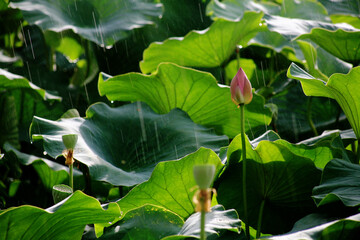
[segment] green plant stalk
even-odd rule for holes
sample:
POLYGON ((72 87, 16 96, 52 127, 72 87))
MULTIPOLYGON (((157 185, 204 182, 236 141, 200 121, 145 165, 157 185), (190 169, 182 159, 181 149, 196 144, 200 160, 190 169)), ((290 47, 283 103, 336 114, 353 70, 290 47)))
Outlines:
POLYGON ((245 105, 243 104, 239 104, 241 115, 240 113, 241 123, 241 130, 242 150, 243 170, 243 203, 245 219, 245 224, 246 222, 245 228, 246 238, 249 239, 250 239, 250 229, 248 223, 247 201, 246 176, 246 152, 245 133, 245 116, 244 109, 245 105))
POLYGON ((73 190, 74 190, 73 183, 73 164, 70 164, 69 167, 69 185, 72 189, 73 190))
POLYGON ((258 221, 257 227, 256 238, 260 238, 261 232, 262 222, 263 214, 265 203, 265 199, 263 199, 261 203, 259 212, 258 221))
POLYGON ((237 65, 237 69, 241 68, 240 67, 240 52, 239 54, 240 51, 238 47, 236 47, 236 55, 237 65))
MULTIPOLYGON (((205 221, 206 211, 205 213, 204 209, 202 209, 201 214, 201 225, 200 240, 206 240, 205 225, 205 221)), ((204 204, 203 201, 201 204, 205 205, 204 204)))

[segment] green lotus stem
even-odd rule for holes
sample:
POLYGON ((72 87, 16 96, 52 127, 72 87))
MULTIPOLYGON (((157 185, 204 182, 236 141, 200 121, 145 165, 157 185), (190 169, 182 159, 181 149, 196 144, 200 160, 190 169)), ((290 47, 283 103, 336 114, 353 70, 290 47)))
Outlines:
POLYGON ((69 165, 69 185, 72 189, 73 190, 74 190, 73 183, 73 164, 69 165))
POLYGON ((256 238, 260 238, 261 232, 262 222, 263 214, 265 203, 265 199, 263 199, 261 203, 259 212, 258 221, 257 227, 256 238))
MULTIPOLYGON (((206 211, 205 213, 204 209, 202 209, 201 214, 201 225, 200 240, 206 240, 205 225, 205 221, 206 211)), ((203 202, 202 204, 204 204, 203 202)))
POLYGON ((237 65, 237 69, 241 68, 240 67, 240 55, 239 51, 240 53, 239 47, 236 47, 236 53, 237 65))
POLYGON ((244 104, 239 104, 241 112, 240 116, 241 120, 241 130, 242 150, 243 170, 243 203, 245 219, 245 224, 246 222, 245 228, 246 238, 249 239, 250 239, 250 230, 248 222, 247 202, 246 175, 246 151, 245 132, 245 121, 244 104))
POLYGON ((310 127, 314 133, 315 136, 318 136, 319 135, 316 128, 314 123, 312 119, 311 109, 312 103, 312 99, 314 98, 310 97, 308 101, 307 108, 307 119, 310 126, 310 127))

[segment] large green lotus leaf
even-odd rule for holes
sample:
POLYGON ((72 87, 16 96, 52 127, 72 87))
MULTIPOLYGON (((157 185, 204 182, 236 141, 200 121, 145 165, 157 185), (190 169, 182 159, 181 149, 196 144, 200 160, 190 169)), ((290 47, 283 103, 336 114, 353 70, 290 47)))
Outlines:
POLYGON ((50 116, 50 119, 59 115, 59 110, 63 111, 61 102, 62 98, 52 94, 45 90, 37 86, 23 76, 17 75, 4 70, 0 69, 0 91, 5 91, 0 100, 2 106, 1 109, 5 112, 1 114, 0 120, 2 123, 1 135, 0 140, 0 146, 6 141, 4 140, 11 142, 14 146, 18 146, 17 140, 22 140, 29 141, 28 129, 34 114, 38 114, 44 117, 50 116))
MULTIPOLYGON (((234 209, 229 210, 225 210, 223 206, 217 205, 211 208, 211 212, 206 213, 205 222, 206 222, 205 229, 207 237, 212 239, 213 238, 220 235, 222 231, 226 230, 230 230, 239 233, 241 226, 241 222, 238 217, 238 215, 234 209)), ((183 236, 191 236, 199 238, 200 234, 200 213, 195 213, 189 217, 184 224, 178 235, 183 236)), ((183 239, 185 238, 171 237, 165 238, 167 240, 183 239)))
MULTIPOLYGON (((198 239, 200 235, 200 213, 194 213, 187 219, 185 224, 183 219, 176 214, 164 208, 152 205, 145 205, 127 212, 122 219, 111 226, 105 229, 104 233, 99 239, 141 239, 156 240, 161 239, 165 240, 198 239)), ((217 237, 227 230, 238 232, 240 227, 241 223, 235 210, 225 210, 221 205, 212 206, 211 212, 206 214, 206 226, 205 230, 207 234, 207 239, 218 239, 217 237)))
MULTIPOLYGON (((113 77, 104 74, 100 74, 98 85, 100 95, 106 95, 109 100, 128 101, 141 101, 145 102, 155 111, 159 113, 166 113, 175 108, 179 108, 188 113, 192 120, 196 123, 213 128, 219 133, 232 137, 236 136, 240 131, 240 111, 232 101, 230 91, 228 86, 219 86, 216 82, 216 80, 211 74, 178 66, 170 63, 163 63, 159 65, 157 72, 149 76, 137 73, 130 73, 113 77)), ((251 130, 255 132, 257 128, 270 124, 271 118, 271 113, 270 109, 264 108, 264 99, 255 93, 251 104, 246 105, 245 112, 247 120, 246 131, 251 130)))
POLYGON ((327 12, 323 5, 316 1, 310 0, 296 0, 298 1, 290 0, 283 0, 282 3, 280 16, 291 18, 305 19, 319 21, 323 21, 325 22, 330 20, 328 16, 327 12))
POLYGON ((300 61, 304 59, 304 57, 298 45, 293 43, 293 42, 281 35, 280 33, 274 32, 269 31, 269 29, 265 29, 265 30, 258 33, 254 38, 249 41, 249 45, 261 46, 264 47, 272 49, 277 52, 280 53, 284 54, 289 60, 296 62, 302 62, 300 61))
POLYGON ((341 29, 334 30, 330 30, 324 29, 316 28, 312 29, 310 33, 301 35, 298 39, 310 39, 314 42, 333 55, 347 62, 353 63, 356 67, 360 62, 360 30, 354 31, 348 31, 341 29))
POLYGON ((144 206, 137 208, 126 213, 126 215, 119 221, 114 224, 110 227, 105 229, 103 235, 98 239, 138 239, 157 240, 167 236, 176 234, 180 231, 184 221, 181 217, 174 213, 164 208, 152 205, 144 205, 144 206))
POLYGON ((195 192, 194 188, 196 185, 193 175, 193 166, 206 163, 207 164, 214 164, 216 168, 215 176, 219 173, 223 166, 218 156, 210 149, 201 148, 194 153, 190 154, 179 160, 175 161, 170 161, 159 163, 155 168, 149 180, 135 187, 123 198, 117 202, 124 213, 145 204, 151 204, 163 207, 177 214, 183 218, 186 218, 194 212, 194 204, 192 199, 195 192))
POLYGON ((172 62, 183 66, 208 68, 221 66, 234 52, 237 44, 244 45, 260 30, 259 24, 263 15, 262 13, 250 12, 246 12, 240 21, 228 21, 223 19, 219 19, 212 24, 209 28, 202 31, 192 31, 182 38, 170 38, 165 41, 160 43, 158 42, 153 43, 143 52, 143 59, 140 63, 140 68, 143 73, 150 73, 155 71, 159 63, 166 62, 172 62))
POLYGON ((331 15, 330 17, 333 23, 345 23, 349 24, 358 29, 360 29, 360 19, 358 17, 347 15, 341 15, 335 14, 337 15, 331 15))
POLYGON ((330 15, 331 14, 341 14, 350 15, 358 17, 360 13, 360 2, 357 0, 319 0, 320 3, 326 8, 330 15))
POLYGON ((274 240, 301 240, 306 239, 310 240, 327 239, 357 239, 360 228, 360 214, 356 214, 347 218, 337 220, 307 229, 300 231, 292 232, 282 235, 269 237, 263 239, 274 240))
POLYGON ((321 21, 328 20, 326 9, 322 5, 315 1, 311 0, 300 0, 296 1, 290 0, 282 0, 282 6, 271 2, 248 0, 227 0, 223 1, 213 0, 207 5, 207 14, 212 16, 214 18, 223 18, 231 20, 237 19, 243 15, 245 11, 261 11, 268 15, 280 15, 284 17, 305 19, 316 20, 321 21))
POLYGON ((191 120, 183 111, 176 109, 167 114, 162 115, 154 113, 149 106, 139 102, 112 109, 103 103, 94 104, 86 111, 87 118, 79 118, 61 119, 57 121, 52 121, 35 117, 30 129, 33 140, 44 139, 44 150, 52 157, 60 156, 65 147, 62 142, 62 135, 69 134, 78 134, 78 141, 74 151, 74 158, 88 166, 93 179, 108 182, 115 185, 131 186, 146 181, 157 163, 166 160, 173 160, 195 151, 202 146, 211 148, 218 152, 220 147, 226 145, 228 141, 227 136, 217 136, 211 130, 195 124, 191 120))
POLYGON ((360 91, 360 67, 353 68, 348 74, 333 74, 329 79, 327 83, 319 79, 315 78, 303 70, 295 64, 291 64, 289 68, 287 73, 288 77, 299 80, 301 81, 302 87, 305 95, 310 96, 315 96, 326 97, 331 98, 336 100, 341 107, 344 112, 356 135, 359 140, 360 138, 360 91))
POLYGON ((11 73, 2 69, 0 69, 0 89, 2 90, 23 89, 28 89, 33 92, 40 97, 45 100, 55 99, 57 100, 61 100, 61 98, 57 96, 51 94, 40 88, 22 76, 11 73))
POLYGON ((206 14, 211 16, 214 20, 215 19, 221 18, 229 20, 236 20, 243 17, 246 11, 253 11, 258 12, 260 11, 266 14, 272 15, 276 15, 280 14, 280 6, 274 3, 270 2, 261 1, 247 0, 225 0, 220 2, 219 0, 211 0, 206 9, 206 14))
POLYGON ((334 158, 340 158, 346 161, 351 162, 344 147, 340 136, 340 132, 334 132, 330 134, 325 133, 313 139, 308 139, 308 141, 297 143, 299 144, 292 144, 284 140, 277 140, 276 143, 280 144, 287 147, 291 152, 299 156, 302 156, 311 159, 314 163, 316 167, 323 169, 330 160, 334 158), (305 144, 310 142, 312 144, 305 144))
MULTIPOLYGON (((65 183, 68 184, 69 174, 69 170, 67 166, 62 165, 50 160, 32 155, 26 154, 19 151, 9 144, 5 142, 4 149, 7 153, 7 154, 11 153, 15 155, 18 161, 23 165, 32 165, 38 174, 41 181, 45 187, 47 189, 51 191, 53 186, 59 184, 65 183)), ((75 185, 79 185, 83 180, 82 173, 74 168, 74 179, 75 185)))
POLYGON ((82 234, 86 225, 89 224, 111 222, 118 219, 121 214, 118 205, 114 203, 110 203, 105 211, 98 201, 94 198, 86 195, 80 191, 76 191, 74 194, 65 200, 54 206, 45 210, 37 207, 25 205, 23 206, 10 208, 0 213, 0 239, 54 239, 81 239, 82 234))
MULTIPOLYGON (((248 224, 256 229, 258 225, 259 210, 264 200, 264 208, 262 226, 262 232, 276 234, 283 233, 289 231, 297 220, 314 210, 315 206, 311 197, 313 187, 319 184, 321 173, 316 167, 311 159, 294 154, 286 147, 281 144, 275 142, 263 141, 253 150, 249 142, 246 140, 247 152, 247 158, 246 162, 247 174, 247 186, 248 224)), ((242 176, 243 161, 239 162, 241 154, 241 137, 239 134, 232 142, 229 146, 228 154, 229 166, 221 176, 218 181, 218 202, 228 208, 235 208, 239 214, 240 219, 244 219, 242 176)))
POLYGON ((289 18, 280 16, 276 16, 266 15, 265 19, 267 26, 270 31, 278 32, 289 40, 292 40, 300 35, 310 33, 313 28, 321 28, 329 30, 334 31, 341 29, 348 31, 354 31, 355 29, 351 25, 343 23, 341 24, 334 24, 320 21, 303 19, 295 18, 289 18))
POLYGON ((11 2, 11 6, 15 8, 19 8, 22 12, 25 18, 29 23, 38 25, 45 30, 49 29, 60 32, 66 29, 71 29, 83 37, 103 46, 108 46, 112 45, 117 41, 126 37, 131 30, 142 27, 149 24, 153 24, 153 20, 161 16, 162 12, 162 5, 140 0, 122 0, 124 1, 110 0, 101 1, 95 0, 79 0, 75 1, 69 0, 64 1, 60 0, 51 1, 49 0, 17 0, 11 2))
POLYGON ((321 184, 315 187, 313 191, 313 197, 317 205, 319 206, 336 201, 340 200, 344 205, 352 207, 360 205, 360 166, 340 159, 334 159, 327 164, 324 170, 322 177, 321 184))

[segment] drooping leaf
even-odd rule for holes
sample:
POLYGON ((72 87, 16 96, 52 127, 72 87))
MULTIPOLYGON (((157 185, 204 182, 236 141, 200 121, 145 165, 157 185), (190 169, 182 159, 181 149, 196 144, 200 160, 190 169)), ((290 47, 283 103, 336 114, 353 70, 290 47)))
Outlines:
POLYGON ((185 113, 178 109, 174 109, 170 113, 162 115, 156 114, 146 105, 139 102, 112 109, 103 103, 94 104, 86 111, 87 118, 79 118, 61 119, 57 121, 51 121, 35 117, 31 126, 30 132, 34 140, 44 140, 44 148, 47 153, 54 158, 62 154, 64 147, 62 141, 62 135, 69 134, 78 134, 78 141, 74 150, 74 158, 88 166, 93 179, 108 182, 114 185, 132 186, 147 180, 156 164, 161 161, 177 159, 196 150, 202 146, 211 148, 218 152, 220 147, 226 145, 228 141, 227 136, 217 136, 211 130, 195 124, 190 119, 185 113))
MULTIPOLYGON (((128 101, 144 101, 155 111, 159 113, 166 113, 175 108, 179 108, 188 113, 191 119, 196 123, 213 128, 219 133, 234 137, 240 132, 240 111, 232 101, 229 87, 217 85, 214 77, 208 73, 198 71, 167 63, 160 64, 156 73, 150 76, 136 73, 131 73, 117 76, 110 78, 108 75, 100 74, 98 83, 100 95, 106 95, 109 100, 128 101)), ((256 132, 257 128, 262 127, 269 124, 271 120, 271 111, 264 107, 264 99, 254 93, 253 101, 245 107, 247 121, 246 130, 256 132)))
POLYGON ((300 240, 307 239, 311 240, 324 239, 356 239, 360 230, 360 214, 357 214, 344 219, 337 220, 317 226, 304 230, 290 233, 282 235, 269 237, 263 239, 274 240, 300 240))
MULTIPOLYGON (((205 222, 206 222, 205 229, 209 238, 213 237, 220 234, 224 230, 231 230, 238 233, 240 232, 241 222, 238 218, 236 211, 232 209, 230 210, 225 210, 223 206, 219 205, 215 205, 217 206, 212 207, 210 213, 206 213, 205 222)), ((200 213, 195 213, 189 217, 186 221, 178 235, 200 237, 200 213)))
POLYGON ((205 8, 207 3, 202 0, 161 0, 164 11, 162 16, 160 19, 156 20, 154 25, 148 25, 143 28, 133 30, 128 38, 118 41, 113 48, 104 50, 102 49, 96 49, 96 55, 101 57, 104 61, 99 61, 99 65, 101 70, 113 75, 130 72, 140 72, 139 63, 142 59, 144 50, 152 43, 158 41, 163 41, 168 38, 184 36, 189 32, 193 30, 200 30, 208 28, 212 22, 210 18, 205 15, 205 8))
POLYGON ((99 1, 95 0, 85 1, 71 1, 69 0, 65 2, 60 0, 53 1, 47 0, 37 0, 33 1, 23 0, 18 0, 10 2, 13 8, 18 8, 23 12, 24 17, 29 23, 38 25, 45 30, 49 29, 55 31, 60 32, 66 29, 71 29, 83 37, 92 41, 102 46, 110 46, 119 40, 127 37, 129 31, 149 24, 153 24, 154 19, 160 17, 162 13, 162 5, 140 0, 129 0, 119 1, 113 0, 99 1))
MULTIPOLYGON (((200 239, 200 213, 194 213, 185 222, 182 218, 170 211, 164 208, 152 205, 145 205, 143 206, 129 211, 120 221, 105 229, 104 233, 99 239, 124 239, 124 238, 156 240, 160 239, 165 240, 200 239)), ((205 230, 207 234, 207 239, 217 239, 224 231, 229 230, 239 233, 240 221, 235 210, 225 210, 221 205, 212 206, 211 212, 206 214, 206 226, 205 230)))
POLYGON ((360 205, 360 166, 340 159, 334 159, 327 164, 324 170, 322 177, 321 184, 315 187, 313 191, 313 197, 317 205, 319 206, 340 200, 344 205, 352 207, 360 205))
POLYGON ((207 15, 209 15, 214 19, 222 18, 233 21, 243 17, 246 11, 252 11, 257 12, 261 11, 266 14, 273 15, 278 15, 280 12, 280 6, 271 2, 259 1, 261 2, 250 0, 227 0, 221 1, 215 0, 211 0, 207 7, 206 11, 207 15))
POLYGON ((78 191, 62 202, 50 208, 44 210, 36 207, 24 205, 24 206, 10 208, 0 213, 0 230, 1 234, 0 239, 81 239, 82 234, 86 224, 103 223, 111 222, 118 219, 120 216, 120 210, 117 204, 113 203, 109 204, 106 210, 103 209, 98 201, 94 198, 90 197, 79 191, 78 191))
POLYGON ((317 21, 323 21, 325 22, 330 20, 328 16, 327 12, 324 6, 318 2, 317 1, 309 0, 300 0, 296 1, 290 0, 283 0, 282 3, 281 11, 280 15, 284 17, 301 19, 305 19, 317 21))
POLYGON ((280 53, 284 54, 288 59, 292 61, 299 62, 304 58, 302 53, 298 45, 286 38, 282 35, 280 33, 273 31, 268 30, 270 29, 265 29, 265 30, 258 33, 254 38, 249 41, 249 45, 261 46, 264 47, 272 49, 277 52, 280 53))
POLYGON ((360 19, 358 17, 346 15, 337 14, 335 15, 331 15, 330 17, 333 23, 346 23, 353 26, 354 27, 358 29, 360 29, 360 19))
POLYGON ((184 222, 182 218, 176 214, 164 208, 152 205, 145 205, 127 212, 125 216, 119 221, 110 227, 105 229, 104 234, 98 239, 138 239, 157 240, 167 236, 176 234, 180 231, 182 226, 184 222))
POLYGON ((316 167, 323 169, 330 160, 334 158, 339 158, 345 161, 350 162, 350 160, 344 147, 340 135, 340 131, 336 132, 329 133, 324 133, 320 136, 295 144, 292 144, 284 140, 280 140, 274 141, 277 143, 287 147, 291 152, 299 156, 302 156, 311 159, 314 163, 316 167))
POLYGON ((352 63, 356 66, 360 63, 360 40, 359 42, 360 34, 360 30, 354 31, 340 29, 332 30, 316 28, 317 29, 312 29, 310 33, 301 35, 298 39, 309 39, 314 42, 333 55, 344 61, 352 63))
POLYGON ((329 79, 327 83, 319 79, 315 78, 303 70, 295 64, 292 64, 289 68, 287 73, 288 77, 302 81, 301 82, 304 93, 308 96, 315 96, 326 97, 331 98, 336 100, 341 107, 344 112, 356 135, 359 140, 360 136, 360 95, 359 91, 360 87, 360 67, 353 68, 348 74, 333 74, 329 79))
POLYGON ((8 72, 2 69, 0 69, 0 89, 3 90, 20 89, 28 89, 32 91, 40 97, 45 100, 61 100, 61 98, 57 96, 51 94, 35 85, 31 82, 25 78, 21 76, 8 72))
MULTIPOLYGON (((206 223, 205 227, 206 235, 208 239, 222 239, 221 234, 226 230, 234 231, 239 234, 240 232, 241 223, 235 210, 225 210, 223 206, 217 205, 211 208, 211 212, 207 213, 205 218, 206 223)), ((200 237, 200 213, 193 213, 186 221, 179 232, 175 236, 171 236, 163 238, 162 240, 177 240, 188 239, 189 237, 199 239, 200 237)))
MULTIPOLYGON (((57 184, 68 183, 69 173, 68 167, 57 163, 48 159, 43 158, 23 153, 17 150, 12 146, 7 143, 3 146, 7 154, 14 154, 18 161, 23 165, 32 165, 37 173, 38 173, 39 177, 45 188, 51 191, 52 187, 57 184)), ((75 169, 74 170, 75 187, 83 184, 82 173, 75 169)))
POLYGON ((326 29, 331 31, 335 31, 341 29, 348 31, 353 31, 355 30, 351 25, 343 23, 337 24, 331 24, 331 23, 312 20, 300 19, 294 18, 290 18, 279 16, 273 16, 269 15, 264 18, 270 31, 278 32, 286 38, 292 40, 300 35, 310 33, 313 28, 321 28, 326 29))
POLYGON ((306 61, 306 65, 308 70, 310 74, 317 78, 327 81, 330 76, 335 73, 347 73, 351 69, 352 65, 341 60, 335 57, 324 50, 318 46, 314 47, 311 43, 300 40, 295 41, 300 47, 304 55, 306 61))
POLYGON ((215 175, 217 175, 223 166, 219 158, 214 152, 209 149, 200 148, 197 152, 190 154, 183 158, 177 161, 171 161, 159 163, 155 168, 149 180, 135 187, 123 198, 117 202, 124 213, 145 204, 151 204, 163 207, 177 214, 182 218, 186 218, 194 212, 194 204, 192 199, 195 192, 194 188, 196 185, 193 175, 193 166, 200 164, 214 164, 216 167, 216 171, 215 175))
POLYGON ((326 8, 330 15, 331 14, 344 14, 348 15, 357 16, 358 17, 360 13, 360 5, 359 1, 355 0, 319 0, 320 3, 326 8))
MULTIPOLYGON (((305 157, 294 154, 286 147, 276 142, 263 141, 253 150, 249 142, 247 140, 247 158, 246 162, 247 180, 247 198, 249 222, 250 226, 257 228, 260 205, 264 204, 264 208, 261 233, 266 233, 279 234, 290 230, 296 221, 316 208, 311 198, 312 189, 320 182, 321 171, 317 169, 312 160, 305 157)), ((241 137, 239 134, 232 142, 229 146, 228 152, 229 166, 221 176, 218 182, 218 202, 228 208, 235 208, 239 214, 240 219, 244 219, 242 176, 243 161, 239 162, 241 154, 241 137)))
POLYGON ((259 24, 263 15, 262 13, 246 12, 242 19, 239 21, 227 21, 223 19, 220 19, 214 22, 209 28, 202 31, 193 31, 182 38, 170 38, 161 43, 153 43, 144 51, 143 60, 140 64, 141 71, 144 73, 149 73, 154 72, 159 64, 163 62, 170 62, 189 67, 204 67, 208 68, 221 66, 234 52, 237 44, 244 45, 253 37, 254 37, 260 28, 259 24))

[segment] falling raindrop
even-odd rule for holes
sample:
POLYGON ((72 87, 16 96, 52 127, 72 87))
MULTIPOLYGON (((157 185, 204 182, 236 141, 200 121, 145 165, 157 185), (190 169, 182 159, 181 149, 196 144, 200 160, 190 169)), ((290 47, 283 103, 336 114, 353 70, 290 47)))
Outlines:
POLYGON ((140 103, 138 100, 137 105, 139 116, 140 123, 142 135, 142 139, 143 141, 147 141, 147 139, 145 127, 143 113, 142 111, 141 102, 140 103))
POLYGON ((89 95, 88 96, 87 86, 85 83, 84 86, 85 91, 88 104, 90 104, 89 95))
POLYGON ((28 61, 26 61, 27 68, 29 76, 29 79, 31 83, 32 81, 32 77, 29 65, 28 61))
POLYGON ((157 148, 159 152, 160 150, 160 145, 159 140, 157 127, 157 123, 155 121, 154 125, 156 138, 157 148))
POLYGON ((199 10, 200 14, 201 22, 204 22, 202 14, 201 5, 199 2, 198 7, 199 5, 199 10))
POLYGON ((28 30, 28 34, 31 48, 33 57, 34 60, 35 58, 35 56, 33 47, 32 43, 29 28, 28 30))
POLYGON ((180 158, 178 156, 177 148, 175 144, 174 147, 175 152, 176 156, 176 159, 180 158))
POLYGON ((71 102, 71 107, 74 108, 71 95, 70 92, 68 92, 69 96, 70 104, 71 102))

